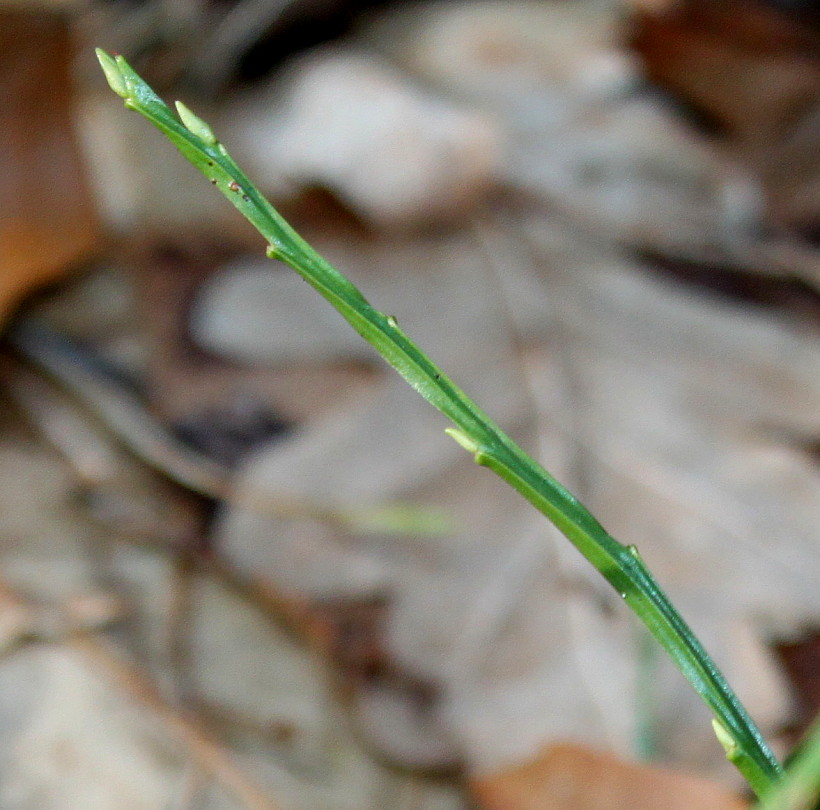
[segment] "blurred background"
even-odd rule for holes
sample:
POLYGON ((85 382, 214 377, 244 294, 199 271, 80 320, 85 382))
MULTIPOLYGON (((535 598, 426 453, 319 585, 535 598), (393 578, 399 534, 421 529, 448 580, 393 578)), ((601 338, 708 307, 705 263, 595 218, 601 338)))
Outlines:
POLYGON ((818 552, 820 415, 820 20, 816 3, 796 0, 118 0, 0 0, 0 622, 0 808, 141 808, 592 810, 744 807, 744 792, 712 734, 707 711, 599 577, 552 527, 442 434, 445 424, 290 270, 264 259, 262 238, 142 118, 124 109, 105 84, 92 48, 123 54, 166 101, 181 99, 208 122, 246 172, 305 237, 400 325, 470 396, 583 501, 616 538, 636 545, 781 756, 794 745, 820 707, 820 556, 818 552))

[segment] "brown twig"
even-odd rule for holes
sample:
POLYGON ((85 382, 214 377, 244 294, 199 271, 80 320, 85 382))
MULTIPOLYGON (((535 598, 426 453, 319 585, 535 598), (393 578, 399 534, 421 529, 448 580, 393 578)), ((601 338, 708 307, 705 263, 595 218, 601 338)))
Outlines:
MULTIPOLYGON (((93 366, 91 355, 86 356, 60 336, 33 322, 22 321, 8 334, 8 340, 18 353, 41 369, 75 397, 92 413, 136 456, 153 469, 195 493, 278 519, 314 519, 340 530, 361 533, 372 531, 401 532, 385 515, 391 505, 342 507, 306 498, 287 495, 246 487, 237 490, 230 470, 186 446, 155 420, 141 403, 107 375, 93 366)), ((418 512, 418 522, 411 531, 425 531, 417 527, 429 522, 432 527, 437 521, 421 507, 408 507, 418 512)), ((25 396, 15 391, 17 397, 25 396)))
POLYGON ((234 760, 230 753, 192 718, 184 714, 165 700, 153 682, 134 665, 126 661, 102 640, 88 635, 75 635, 68 642, 69 646, 81 653, 97 673, 103 676, 110 684, 157 718, 165 731, 181 745, 197 765, 210 774, 223 787, 230 792, 249 810, 281 810, 281 806, 271 799, 234 760))

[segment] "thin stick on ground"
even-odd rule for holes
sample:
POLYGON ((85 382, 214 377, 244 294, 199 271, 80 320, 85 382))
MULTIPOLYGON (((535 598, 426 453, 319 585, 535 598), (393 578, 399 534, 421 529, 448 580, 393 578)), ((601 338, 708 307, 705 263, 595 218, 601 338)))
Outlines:
MULTIPOLYGON (((110 644, 87 632, 71 632, 70 626, 64 639, 47 639, 61 642, 82 655, 94 673, 157 719, 165 732, 180 745, 194 763, 234 796, 248 810, 283 810, 244 771, 234 760, 228 751, 193 719, 185 715, 165 700, 153 680, 113 649, 110 644)), ((31 601, 4 580, 0 578, 0 602, 7 606, 19 605, 25 607, 31 601)), ((35 636, 27 633, 26 638, 35 636)))
MULTIPOLYGON (((65 338, 32 321, 22 320, 8 334, 8 340, 17 351, 76 397, 135 455, 151 467, 177 483, 201 495, 238 506, 258 514, 280 519, 314 519, 343 531, 355 533, 418 534, 441 534, 452 529, 450 522, 441 511, 403 503, 351 506, 343 506, 245 487, 239 489, 234 484, 232 471, 182 443, 154 418, 142 404, 124 388, 94 366, 93 359, 65 338)), ((29 399, 28 409, 37 409, 36 398, 10 378, 6 385, 14 389, 17 399, 29 399)))
POLYGON ((192 718, 187 717, 163 699, 154 683, 135 666, 129 663, 102 641, 87 635, 78 635, 69 640, 69 645, 82 654, 96 672, 112 685, 157 718, 166 732, 181 745, 195 763, 214 778, 221 786, 235 796, 247 810, 282 810, 282 806, 273 801, 248 775, 234 760, 230 753, 192 718))

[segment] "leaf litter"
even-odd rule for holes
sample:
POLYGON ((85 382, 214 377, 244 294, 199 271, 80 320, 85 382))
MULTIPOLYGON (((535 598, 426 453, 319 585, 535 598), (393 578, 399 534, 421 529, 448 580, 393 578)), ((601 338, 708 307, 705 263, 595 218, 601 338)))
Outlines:
MULTIPOLYGON (((155 303, 129 252, 91 279, 118 277, 134 288, 114 317, 104 295, 60 308, 87 280, 38 309, 47 323, 72 330, 142 380, 155 411, 174 420, 197 403, 190 393, 173 408, 153 386, 178 372, 178 392, 213 372, 225 387, 256 378, 270 403, 294 402, 295 429, 252 448, 230 473, 215 509, 151 473, 123 449, 124 430, 90 418, 85 405, 11 361, 3 366, 3 386, 36 430, 8 411, 0 444, 4 655, 0 660, 0 714, 6 735, 2 807, 193 807, 213 808, 466 807, 465 778, 482 808, 546 806, 556 772, 567 790, 564 806, 611 807, 613 790, 646 810, 668 787, 658 769, 623 764, 638 745, 658 759, 734 786, 701 708, 666 662, 640 654, 642 640, 624 610, 553 531, 479 470, 441 433, 442 421, 386 372, 355 376, 342 391, 332 364, 361 363, 360 349, 345 339, 320 346, 292 320, 303 290, 266 281, 252 258, 222 262, 222 322, 186 335, 191 309, 179 303, 166 309, 178 328, 148 342, 133 301, 155 303), (399 501, 442 509, 455 518, 451 533, 364 533, 317 517, 271 517, 245 507, 242 492, 328 503, 339 509, 399 501), (183 366, 178 344, 205 334, 209 353, 183 366), (233 320, 248 348, 237 371, 236 335, 223 332, 233 320), (579 795, 591 771, 602 793, 579 795), (591 747, 559 747, 569 739, 591 747)), ((431 40, 409 57, 407 38, 389 56, 442 93, 499 118, 511 144, 501 191, 486 208, 438 234, 305 225, 305 232, 474 397, 586 502, 618 538, 637 544, 768 734, 774 738, 793 717, 788 688, 767 644, 816 623, 816 467, 793 439, 815 440, 820 382, 815 327, 803 311, 738 303, 659 275, 649 255, 714 257, 743 271, 743 255, 772 256, 747 227, 760 217, 752 185, 668 108, 627 92, 635 77, 613 18, 531 4, 510 4, 509 17, 484 4, 438 6, 416 21, 460 33, 450 45, 480 40, 487 94, 444 70, 431 40), (521 77, 535 58, 537 81, 504 108, 498 66, 521 77), (551 12, 559 41, 534 49, 526 21, 551 12), (631 143, 640 119, 660 137, 631 143), (488 21, 494 20, 501 45, 487 51, 488 21), (609 112, 593 122, 589 109, 605 98, 609 112), (542 121, 516 116, 549 105, 542 121), (599 173, 579 171, 593 157, 599 173)), ((711 785, 694 787, 701 804, 734 806, 732 797, 711 785)), ((801 276, 811 278, 812 248, 788 243, 777 255, 798 255, 801 276)), ((391 14, 359 34, 357 48, 372 43, 391 14)), ((211 384, 209 403, 227 403, 235 391, 211 384)), ((121 223, 150 205, 145 197, 112 218, 121 223)), ((197 203, 191 210, 217 223, 223 214, 197 203)))

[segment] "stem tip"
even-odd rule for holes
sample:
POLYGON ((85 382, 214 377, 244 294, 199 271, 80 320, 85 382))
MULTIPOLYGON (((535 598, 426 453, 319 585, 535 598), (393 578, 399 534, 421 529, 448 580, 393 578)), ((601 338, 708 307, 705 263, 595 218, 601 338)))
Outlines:
POLYGON ((121 98, 126 99, 131 95, 124 77, 115 59, 102 49, 96 47, 95 52, 110 88, 121 98))

